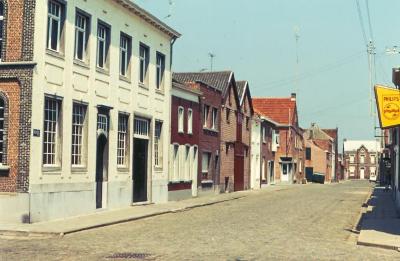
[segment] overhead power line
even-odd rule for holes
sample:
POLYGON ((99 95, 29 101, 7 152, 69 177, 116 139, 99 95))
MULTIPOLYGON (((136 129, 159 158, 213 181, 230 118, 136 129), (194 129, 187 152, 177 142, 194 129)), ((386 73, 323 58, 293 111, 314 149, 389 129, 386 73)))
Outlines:
POLYGON ((370 35, 371 40, 374 41, 374 36, 373 32, 371 19, 369 5, 369 0, 365 0, 367 13, 368 22, 370 35))
POLYGON ((361 29, 364 41, 364 43, 366 46, 368 42, 367 40, 366 31, 365 31, 363 18, 360 5, 359 2, 359 0, 356 0, 356 4, 357 8, 358 16, 361 29))

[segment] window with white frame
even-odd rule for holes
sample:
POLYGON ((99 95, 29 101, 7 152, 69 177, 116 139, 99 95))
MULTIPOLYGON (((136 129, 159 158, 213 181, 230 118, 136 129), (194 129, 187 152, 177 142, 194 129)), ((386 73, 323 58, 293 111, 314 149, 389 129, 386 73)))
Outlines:
POLYGON ((203 110, 203 127, 207 127, 206 128, 208 127, 208 123, 209 111, 210 107, 208 105, 204 105, 203 110))
POLYGON ((143 84, 146 84, 147 79, 147 75, 149 60, 149 48, 143 44, 140 44, 139 51, 139 61, 140 65, 139 72, 139 82, 143 84))
POLYGON ((61 40, 61 36, 64 22, 63 21, 65 6, 59 2, 54 0, 49 0, 48 4, 48 8, 47 31, 47 48, 57 52, 61 51, 60 50, 61 40))
POLYGON ((372 155, 370 156, 371 160, 371 164, 375 164, 376 157, 374 156, 376 155, 372 155))
POLYGON ((85 160, 86 154, 85 150, 86 148, 86 142, 87 138, 86 133, 87 133, 86 128, 86 116, 87 106, 83 104, 75 103, 73 104, 72 119, 72 127, 71 158, 71 162, 72 166, 85 166, 86 164, 85 160))
POLYGON ((365 155, 361 155, 360 158, 360 163, 365 163, 365 155))
POLYGON ((5 122, 5 102, 3 98, 1 96, 0 99, 0 165, 5 163, 5 122))
POLYGON ((188 111, 188 117, 187 121, 189 122, 187 122, 188 128, 188 134, 192 134, 193 132, 193 110, 189 108, 188 111))
POLYGON ((44 120, 43 143, 43 165, 48 166, 58 166, 60 163, 60 145, 61 141, 60 134, 61 133, 60 126, 60 119, 61 101, 47 97, 45 98, 44 115, 44 120))
POLYGON ((218 119, 218 112, 217 108, 212 108, 212 124, 211 128, 214 130, 217 130, 218 128, 218 124, 217 119, 218 121, 217 117, 218 119))
POLYGON ((88 38, 90 34, 90 28, 89 17, 79 12, 76 13, 75 24, 75 59, 77 59, 81 61, 85 61, 86 60, 87 44, 89 38, 88 38))
POLYGON ((135 137, 139 138, 143 138, 148 139, 149 137, 149 120, 142 118, 135 118, 134 123, 134 133, 135 137))
POLYGON ((179 153, 179 146, 178 144, 174 144, 173 147, 173 156, 172 160, 173 166, 172 174, 170 180, 171 181, 178 181, 179 179, 180 165, 179 158, 180 160, 179 153))
POLYGON ((108 116, 105 114, 99 113, 97 117, 97 130, 103 130, 104 132, 108 132, 108 116))
POLYGON ((128 130, 129 116, 125 114, 120 113, 118 117, 118 128, 117 159, 117 163, 118 167, 127 167, 128 165, 129 143, 128 134, 128 130))
POLYGON ((262 128, 262 139, 263 143, 266 143, 267 139, 266 138, 266 127, 264 126, 260 127, 262 128))
POLYGON ((207 152, 203 152, 202 155, 202 170, 203 178, 207 178, 208 173, 209 169, 209 166, 211 158, 211 153, 207 152))
POLYGON ((165 64, 165 56, 162 54, 158 52, 157 51, 156 58, 156 85, 157 89, 162 89, 162 85, 164 76, 165 64))
POLYGON ((185 181, 189 181, 191 176, 190 165, 190 146, 185 146, 185 159, 184 172, 184 176, 182 177, 185 181))
POLYGON ((180 106, 178 108, 178 131, 179 133, 183 133, 184 131, 184 108, 180 106))
POLYGON ((0 62, 2 59, 3 41, 4 27, 3 29, 4 21, 4 5, 3 1, 0 1, 0 62))
POLYGON ((97 42, 97 65, 99 68, 106 69, 108 68, 108 54, 110 42, 110 27, 100 22, 98 23, 97 42))
POLYGON ((354 163, 355 156, 354 155, 350 155, 350 163, 354 163))
POLYGON ((130 37, 126 35, 121 33, 120 40, 120 75, 125 77, 129 77, 129 73, 131 54, 131 39, 130 37))
POLYGON ((161 121, 156 120, 155 122, 154 141, 154 151, 155 165, 157 168, 161 168, 162 167, 163 159, 163 155, 162 136, 162 128, 163 122, 161 121))

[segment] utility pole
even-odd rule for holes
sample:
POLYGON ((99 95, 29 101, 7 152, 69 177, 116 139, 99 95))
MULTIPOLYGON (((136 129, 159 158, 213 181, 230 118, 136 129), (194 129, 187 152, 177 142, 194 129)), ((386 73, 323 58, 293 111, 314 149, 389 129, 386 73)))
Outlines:
POLYGON ((369 68, 369 88, 370 98, 369 96, 370 102, 370 116, 374 118, 374 126, 376 123, 376 119, 375 121, 376 113, 376 107, 375 110, 373 104, 372 100, 374 84, 373 81, 373 70, 375 69, 373 65, 375 60, 375 56, 376 52, 375 51, 376 49, 374 44, 372 40, 370 40, 367 45, 368 60, 369 68))
POLYGON ((216 56, 216 55, 210 52, 208 53, 210 54, 208 54, 210 58, 210 70, 212 73, 213 69, 213 61, 216 56))
POLYGON ((297 26, 295 26, 294 29, 294 33, 296 45, 296 74, 295 72, 296 78, 295 83, 296 87, 295 92, 298 93, 299 91, 299 46, 300 32, 300 28, 297 26))

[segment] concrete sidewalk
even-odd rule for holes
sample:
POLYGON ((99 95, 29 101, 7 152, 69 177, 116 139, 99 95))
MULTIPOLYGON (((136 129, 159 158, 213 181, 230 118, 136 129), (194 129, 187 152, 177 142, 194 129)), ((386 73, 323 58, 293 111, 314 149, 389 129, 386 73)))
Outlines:
POLYGON ((263 193, 270 191, 276 191, 289 189, 297 186, 274 185, 260 190, 250 191, 245 191, 207 196, 179 201, 170 202, 162 204, 138 205, 122 209, 105 211, 100 211, 96 213, 88 215, 52 221, 30 224, 0 224, 0 237, 38 237, 42 238, 51 237, 60 237, 64 235, 85 230, 131 221, 164 214, 188 210, 193 208, 205 206, 238 199, 246 197, 252 194, 263 193))
POLYGON ((399 250, 400 248, 400 219, 395 207, 392 197, 392 193, 391 190, 385 191, 384 187, 380 187, 376 186, 370 198, 367 203, 367 207, 362 216, 360 227, 360 232, 357 243, 359 245, 371 246, 399 250))

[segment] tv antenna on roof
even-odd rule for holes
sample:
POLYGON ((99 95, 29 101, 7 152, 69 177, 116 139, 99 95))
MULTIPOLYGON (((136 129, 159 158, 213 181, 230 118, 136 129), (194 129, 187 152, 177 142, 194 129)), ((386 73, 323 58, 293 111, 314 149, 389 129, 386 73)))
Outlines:
POLYGON ((212 73, 213 69, 213 63, 214 59, 216 56, 216 55, 210 52, 208 54, 210 58, 210 70, 212 73))
POLYGON ((173 0, 169 0, 169 14, 165 17, 163 18, 166 19, 172 17, 172 8, 174 4, 173 0))

